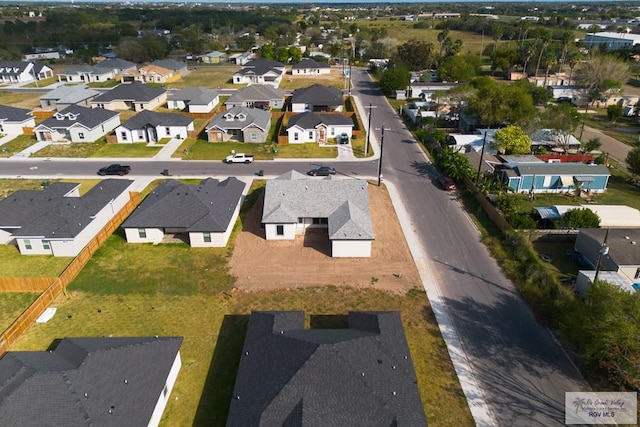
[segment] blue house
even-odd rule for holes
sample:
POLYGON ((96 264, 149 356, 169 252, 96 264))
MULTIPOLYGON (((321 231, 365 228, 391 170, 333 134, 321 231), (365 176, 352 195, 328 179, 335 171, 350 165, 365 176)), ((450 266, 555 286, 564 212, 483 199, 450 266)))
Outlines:
POLYGON ((532 192, 536 193, 563 192, 574 191, 578 189, 585 192, 593 192, 597 193, 606 191, 607 186, 610 175, 608 168, 604 165, 577 163, 528 163, 506 164, 501 173, 502 179, 517 193, 527 193, 532 192))

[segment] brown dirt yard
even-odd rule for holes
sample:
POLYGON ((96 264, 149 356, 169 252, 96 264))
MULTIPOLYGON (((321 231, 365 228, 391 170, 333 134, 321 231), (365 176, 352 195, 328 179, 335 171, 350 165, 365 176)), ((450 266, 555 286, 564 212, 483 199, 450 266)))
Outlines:
POLYGON ((244 290, 262 290, 296 288, 314 286, 343 285, 361 288, 370 287, 399 293, 403 293, 415 286, 422 288, 420 279, 386 188, 370 184, 368 193, 371 217, 376 237, 372 245, 372 256, 368 258, 330 258, 330 244, 326 230, 311 230, 292 241, 267 241, 264 237, 264 230, 259 229, 263 205, 263 193, 243 219, 243 227, 237 236, 230 264, 231 273, 237 278, 236 288, 244 290))

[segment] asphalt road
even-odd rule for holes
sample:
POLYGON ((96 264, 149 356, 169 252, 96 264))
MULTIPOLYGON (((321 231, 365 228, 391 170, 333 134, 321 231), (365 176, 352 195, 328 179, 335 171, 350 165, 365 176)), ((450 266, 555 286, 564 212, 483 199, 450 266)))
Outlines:
POLYGON ((459 202, 452 194, 441 190, 434 179, 434 169, 401 121, 372 83, 364 70, 354 70, 352 78, 356 93, 364 106, 371 104, 377 106, 372 113, 372 127, 385 127, 383 150, 383 178, 394 182, 429 261, 429 269, 450 313, 477 382, 496 425, 503 426, 548 426, 564 424, 564 392, 569 391, 585 391, 589 389, 579 373, 545 327, 539 324, 512 284, 505 276, 480 240, 480 236, 459 202))

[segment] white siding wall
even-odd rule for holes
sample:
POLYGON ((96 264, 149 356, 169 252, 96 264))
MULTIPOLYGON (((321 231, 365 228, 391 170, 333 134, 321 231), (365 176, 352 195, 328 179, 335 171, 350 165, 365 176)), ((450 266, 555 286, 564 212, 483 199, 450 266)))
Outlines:
POLYGON ((20 123, 14 122, 4 122, 0 123, 2 130, 0 133, 7 135, 23 135, 23 127, 35 127, 35 119, 32 118, 20 123))
POLYGON ((181 110, 185 108, 186 108, 186 104, 184 101, 180 100, 168 100, 167 104, 167 108, 170 109, 181 110))
MULTIPOLYGON (((104 108, 112 111, 125 110, 129 110, 130 108, 128 104, 124 101, 113 101, 109 103, 102 103, 104 104, 104 108)), ((97 104, 96 104, 91 103, 93 108, 97 108, 97 104)))
POLYGON ((294 240, 296 233, 296 224, 282 224, 284 233, 283 235, 277 235, 277 224, 265 224, 265 236, 267 240, 294 240))
POLYGON ((166 103, 167 96, 166 93, 151 101, 146 103, 134 102, 134 110, 138 112, 145 110, 153 110, 157 108, 157 107, 166 103))
POLYGON ((371 257, 371 241, 365 240, 332 240, 332 257, 371 257))
POLYGON ((182 126, 160 126, 156 127, 157 136, 159 140, 163 138, 176 138, 183 139, 187 138, 187 134, 188 130, 194 130, 193 121, 188 127, 182 126))
POLYGON ((216 98, 214 101, 208 104, 204 105, 190 105, 189 108, 189 112, 196 113, 207 113, 211 112, 218 103, 220 98, 216 98))
POLYGON ((294 127, 287 130, 288 136, 288 140, 290 144, 296 144, 313 142, 317 142, 317 133, 315 129, 302 129, 297 126, 294 127), (297 134, 297 141, 296 138, 296 132, 297 134), (311 132, 311 138, 309 133, 311 132))
POLYGON ((12 239, 12 233, 8 231, 0 229, 0 244, 5 244, 9 243, 12 239))
POLYGON ((302 112, 306 111, 307 105, 308 104, 302 103, 292 103, 292 112, 302 112))
POLYGON ((31 239, 16 239, 17 244, 21 254, 26 255, 48 255, 52 254, 53 242, 50 243, 49 249, 46 249, 43 244, 42 239, 33 238, 31 239), (31 249, 27 249, 27 242, 28 242, 31 249))
POLYGON ((176 381, 181 367, 181 357, 179 351, 168 375, 165 385, 166 391, 162 390, 161 392, 150 420, 148 424, 149 427, 157 427, 161 420, 164 411, 167 404, 176 381))
POLYGON ((211 233, 211 242, 204 242, 204 235, 202 232, 198 233, 189 233, 189 238, 191 247, 225 247, 227 244, 235 224, 237 220, 242 203, 244 201, 244 197, 240 197, 226 230, 221 233, 211 233))
POLYGON ((157 243, 161 242, 164 237, 164 234, 162 230, 157 228, 145 228, 146 234, 146 238, 141 238, 139 234, 138 228, 125 228, 125 233, 126 239, 128 243, 157 243))
POLYGON ((74 126, 69 129, 70 134, 72 142, 95 142, 106 134, 110 132, 118 126, 120 125, 120 120, 119 115, 110 119, 103 124, 93 129, 87 129, 81 126, 74 126), (84 139, 80 138, 80 133, 84 134, 84 139))

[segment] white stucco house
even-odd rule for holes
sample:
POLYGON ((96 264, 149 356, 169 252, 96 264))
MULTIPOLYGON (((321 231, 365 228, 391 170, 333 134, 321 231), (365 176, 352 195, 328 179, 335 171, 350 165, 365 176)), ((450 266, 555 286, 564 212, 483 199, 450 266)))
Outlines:
POLYGON ((192 247, 223 247, 227 244, 241 207, 246 184, 233 176, 221 181, 209 178, 193 185, 182 183, 176 180, 169 180, 156 187, 122 225, 128 243, 161 243, 166 237, 182 239, 192 247))
POLYGON ((292 75, 303 75, 307 76, 314 75, 327 75, 331 74, 331 69, 330 65, 326 62, 322 62, 311 58, 307 58, 297 63, 292 65, 291 69, 292 75))
POLYGON ((135 181, 121 179, 105 179, 80 196, 78 183, 55 182, 41 190, 18 190, 0 201, 0 244, 15 244, 22 255, 51 255, 59 257, 76 257, 80 252, 130 199, 129 189, 135 181))
POLYGON ((81 65, 83 66, 72 67, 58 72, 58 82, 79 83, 103 82, 114 79, 115 73, 111 69, 88 65, 81 65))
POLYGON ((372 244, 375 237, 370 217, 367 182, 363 180, 349 179, 336 179, 334 175, 324 179, 310 178, 295 171, 291 171, 266 182, 262 219, 265 229, 266 240, 294 240, 297 235, 304 234, 308 228, 327 229, 327 237, 331 243, 331 257, 370 257, 372 244))
POLYGON ((167 109, 186 111, 193 113, 209 113, 214 109, 219 102, 219 95, 217 91, 202 87, 189 87, 171 93, 167 99, 167 109))
POLYGON ((277 88, 285 72, 285 65, 277 61, 274 61, 263 58, 259 58, 248 62, 238 71, 232 76, 232 82, 235 84, 269 84, 277 88))
POLYGON ((56 112, 53 116, 38 124, 34 129, 35 136, 38 141, 65 142, 83 143, 84 142, 94 142, 113 130, 120 124, 120 116, 118 112, 101 109, 97 109, 87 108, 76 105, 71 105, 60 111, 56 112))
POLYGON ((35 120, 31 110, 13 107, 4 105, 0 105, 0 134, 5 135, 20 135, 24 134, 24 128, 31 128, 35 127, 35 120))
POLYGON ((291 99, 291 112, 303 112, 307 111, 318 112, 339 112, 343 111, 344 97, 341 91, 333 87, 329 87, 317 84, 311 86, 294 90, 291 99))
POLYGON ((351 138, 354 125, 353 121, 350 117, 337 113, 320 113, 307 112, 290 116, 286 129, 288 136, 288 142, 292 144, 306 143, 310 142, 319 143, 326 143, 331 139, 335 139, 344 132, 351 138))
POLYGON ((53 76, 53 71, 49 66, 28 61, 0 61, 0 82, 5 83, 26 83, 51 77, 53 76))
POLYGON ((154 87, 138 82, 132 82, 130 83, 123 83, 105 92, 91 101, 92 108, 101 108, 114 111, 131 110, 139 112, 145 110, 153 110, 166 103, 167 97, 167 93, 164 89, 154 87))
POLYGON ((172 113, 159 113, 152 111, 146 110, 137 114, 124 123, 115 128, 115 132, 118 143, 156 142, 163 138, 169 138, 184 139, 188 137, 188 133, 194 130, 194 120, 190 117, 182 114, 172 113))
POLYGON ((150 336, 146 337, 98 337, 64 338, 50 347, 56 347, 45 351, 9 351, 0 358, 0 371, 4 380, 0 383, 0 418, 6 426, 48 425, 77 426, 90 424, 103 426, 118 425, 155 427, 159 425, 182 365, 180 351, 183 337, 150 336))

